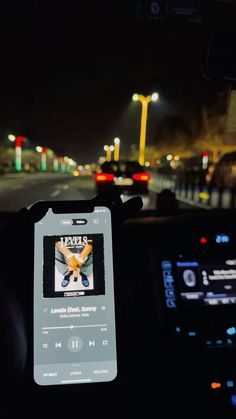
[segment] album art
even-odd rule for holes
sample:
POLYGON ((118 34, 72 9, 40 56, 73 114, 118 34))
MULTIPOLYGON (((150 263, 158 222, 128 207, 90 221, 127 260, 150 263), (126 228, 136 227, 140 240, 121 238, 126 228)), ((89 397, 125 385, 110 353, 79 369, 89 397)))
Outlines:
POLYGON ((43 298, 83 296, 105 294, 104 267, 104 257, 103 234, 85 234, 79 235, 44 236, 43 249, 43 298))

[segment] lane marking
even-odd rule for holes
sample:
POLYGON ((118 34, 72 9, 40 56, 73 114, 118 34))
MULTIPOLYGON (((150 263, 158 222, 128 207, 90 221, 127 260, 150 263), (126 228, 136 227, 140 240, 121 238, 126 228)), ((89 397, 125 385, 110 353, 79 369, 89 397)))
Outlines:
POLYGON ((53 197, 55 197, 61 193, 61 191, 60 190, 56 190, 52 192, 51 195, 53 197))
POLYGON ((64 189, 65 190, 69 189, 69 185, 67 184, 56 184, 55 186, 59 189, 64 189))

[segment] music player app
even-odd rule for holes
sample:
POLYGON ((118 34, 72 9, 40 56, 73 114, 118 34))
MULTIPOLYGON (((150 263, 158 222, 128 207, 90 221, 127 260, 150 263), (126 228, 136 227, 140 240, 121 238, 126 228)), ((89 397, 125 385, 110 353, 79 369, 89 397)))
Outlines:
POLYGON ((40 385, 71 384, 110 381, 116 377, 117 372, 113 272, 111 222, 110 210, 105 207, 96 207, 92 213, 72 214, 54 214, 50 208, 47 213, 35 226, 34 289, 34 381, 40 385))

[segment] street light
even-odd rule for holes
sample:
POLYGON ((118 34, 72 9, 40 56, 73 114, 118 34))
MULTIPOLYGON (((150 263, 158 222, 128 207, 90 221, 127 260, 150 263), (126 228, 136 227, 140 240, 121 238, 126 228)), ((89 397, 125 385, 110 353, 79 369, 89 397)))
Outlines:
POLYGON ((54 155, 53 158, 53 170, 54 172, 58 172, 59 168, 59 162, 58 158, 54 155))
POLYGON ((47 158, 46 154, 47 148, 44 146, 36 146, 36 148, 35 148, 38 153, 40 153, 41 157, 40 165, 41 171, 46 171, 47 167, 47 158))
POLYGON ((120 140, 117 136, 115 139, 114 137, 114 160, 117 161, 119 160, 120 143, 120 140))
POLYGON ((16 138, 15 135, 11 134, 10 135, 9 133, 8 138, 11 142, 14 142, 16 138))
POLYGON ((153 102, 157 101, 159 96, 158 93, 153 93, 152 95, 144 96, 140 94, 134 94, 132 98, 135 101, 140 101, 142 105, 141 121, 140 134, 139 156, 139 163, 143 166, 145 161, 144 156, 145 148, 146 136, 146 132, 147 116, 148 106, 149 102, 153 101, 153 102))
POLYGON ((22 167, 22 143, 25 138, 26 137, 20 136, 16 136, 15 139, 15 168, 17 171, 21 171, 22 167))
POLYGON ((106 151, 106 159, 108 162, 109 152, 110 154, 109 146, 108 145, 104 145, 104 148, 103 146, 105 153, 106 151))
POLYGON ((65 167, 65 171, 66 173, 70 172, 69 161, 69 157, 68 156, 64 156, 65 167))
POLYGON ((115 146, 111 145, 109 147, 110 152, 109 155, 109 160, 107 161, 111 161, 111 157, 113 150, 114 152, 114 147, 115 146))
POLYGON ((111 161, 111 154, 113 150, 114 152, 114 146, 112 145, 108 146, 110 145, 104 145, 104 147, 103 148, 106 153, 106 159, 107 161, 111 161))
POLYGON ((65 173, 66 169, 65 161, 65 157, 60 157, 60 168, 62 173, 65 173))
POLYGON ((12 134, 10 134, 9 133, 8 138, 11 142, 15 142, 15 170, 17 171, 21 171, 22 167, 22 142, 25 140, 27 140, 26 137, 22 136, 16 136, 12 134))

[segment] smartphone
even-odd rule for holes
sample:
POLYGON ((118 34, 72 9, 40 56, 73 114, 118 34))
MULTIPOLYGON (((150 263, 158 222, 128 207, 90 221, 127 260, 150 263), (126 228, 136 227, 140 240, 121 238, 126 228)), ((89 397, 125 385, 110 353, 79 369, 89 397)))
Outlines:
POLYGON ((83 211, 79 212, 79 204, 75 210, 71 204, 70 211, 65 210, 65 205, 60 211, 60 203, 49 205, 44 215, 34 223, 34 286, 33 297, 34 301, 33 316, 33 369, 34 381, 41 386, 75 384, 111 381, 117 376, 114 290, 112 242, 112 228, 111 211, 107 206, 98 206, 87 209, 83 206, 83 211))

